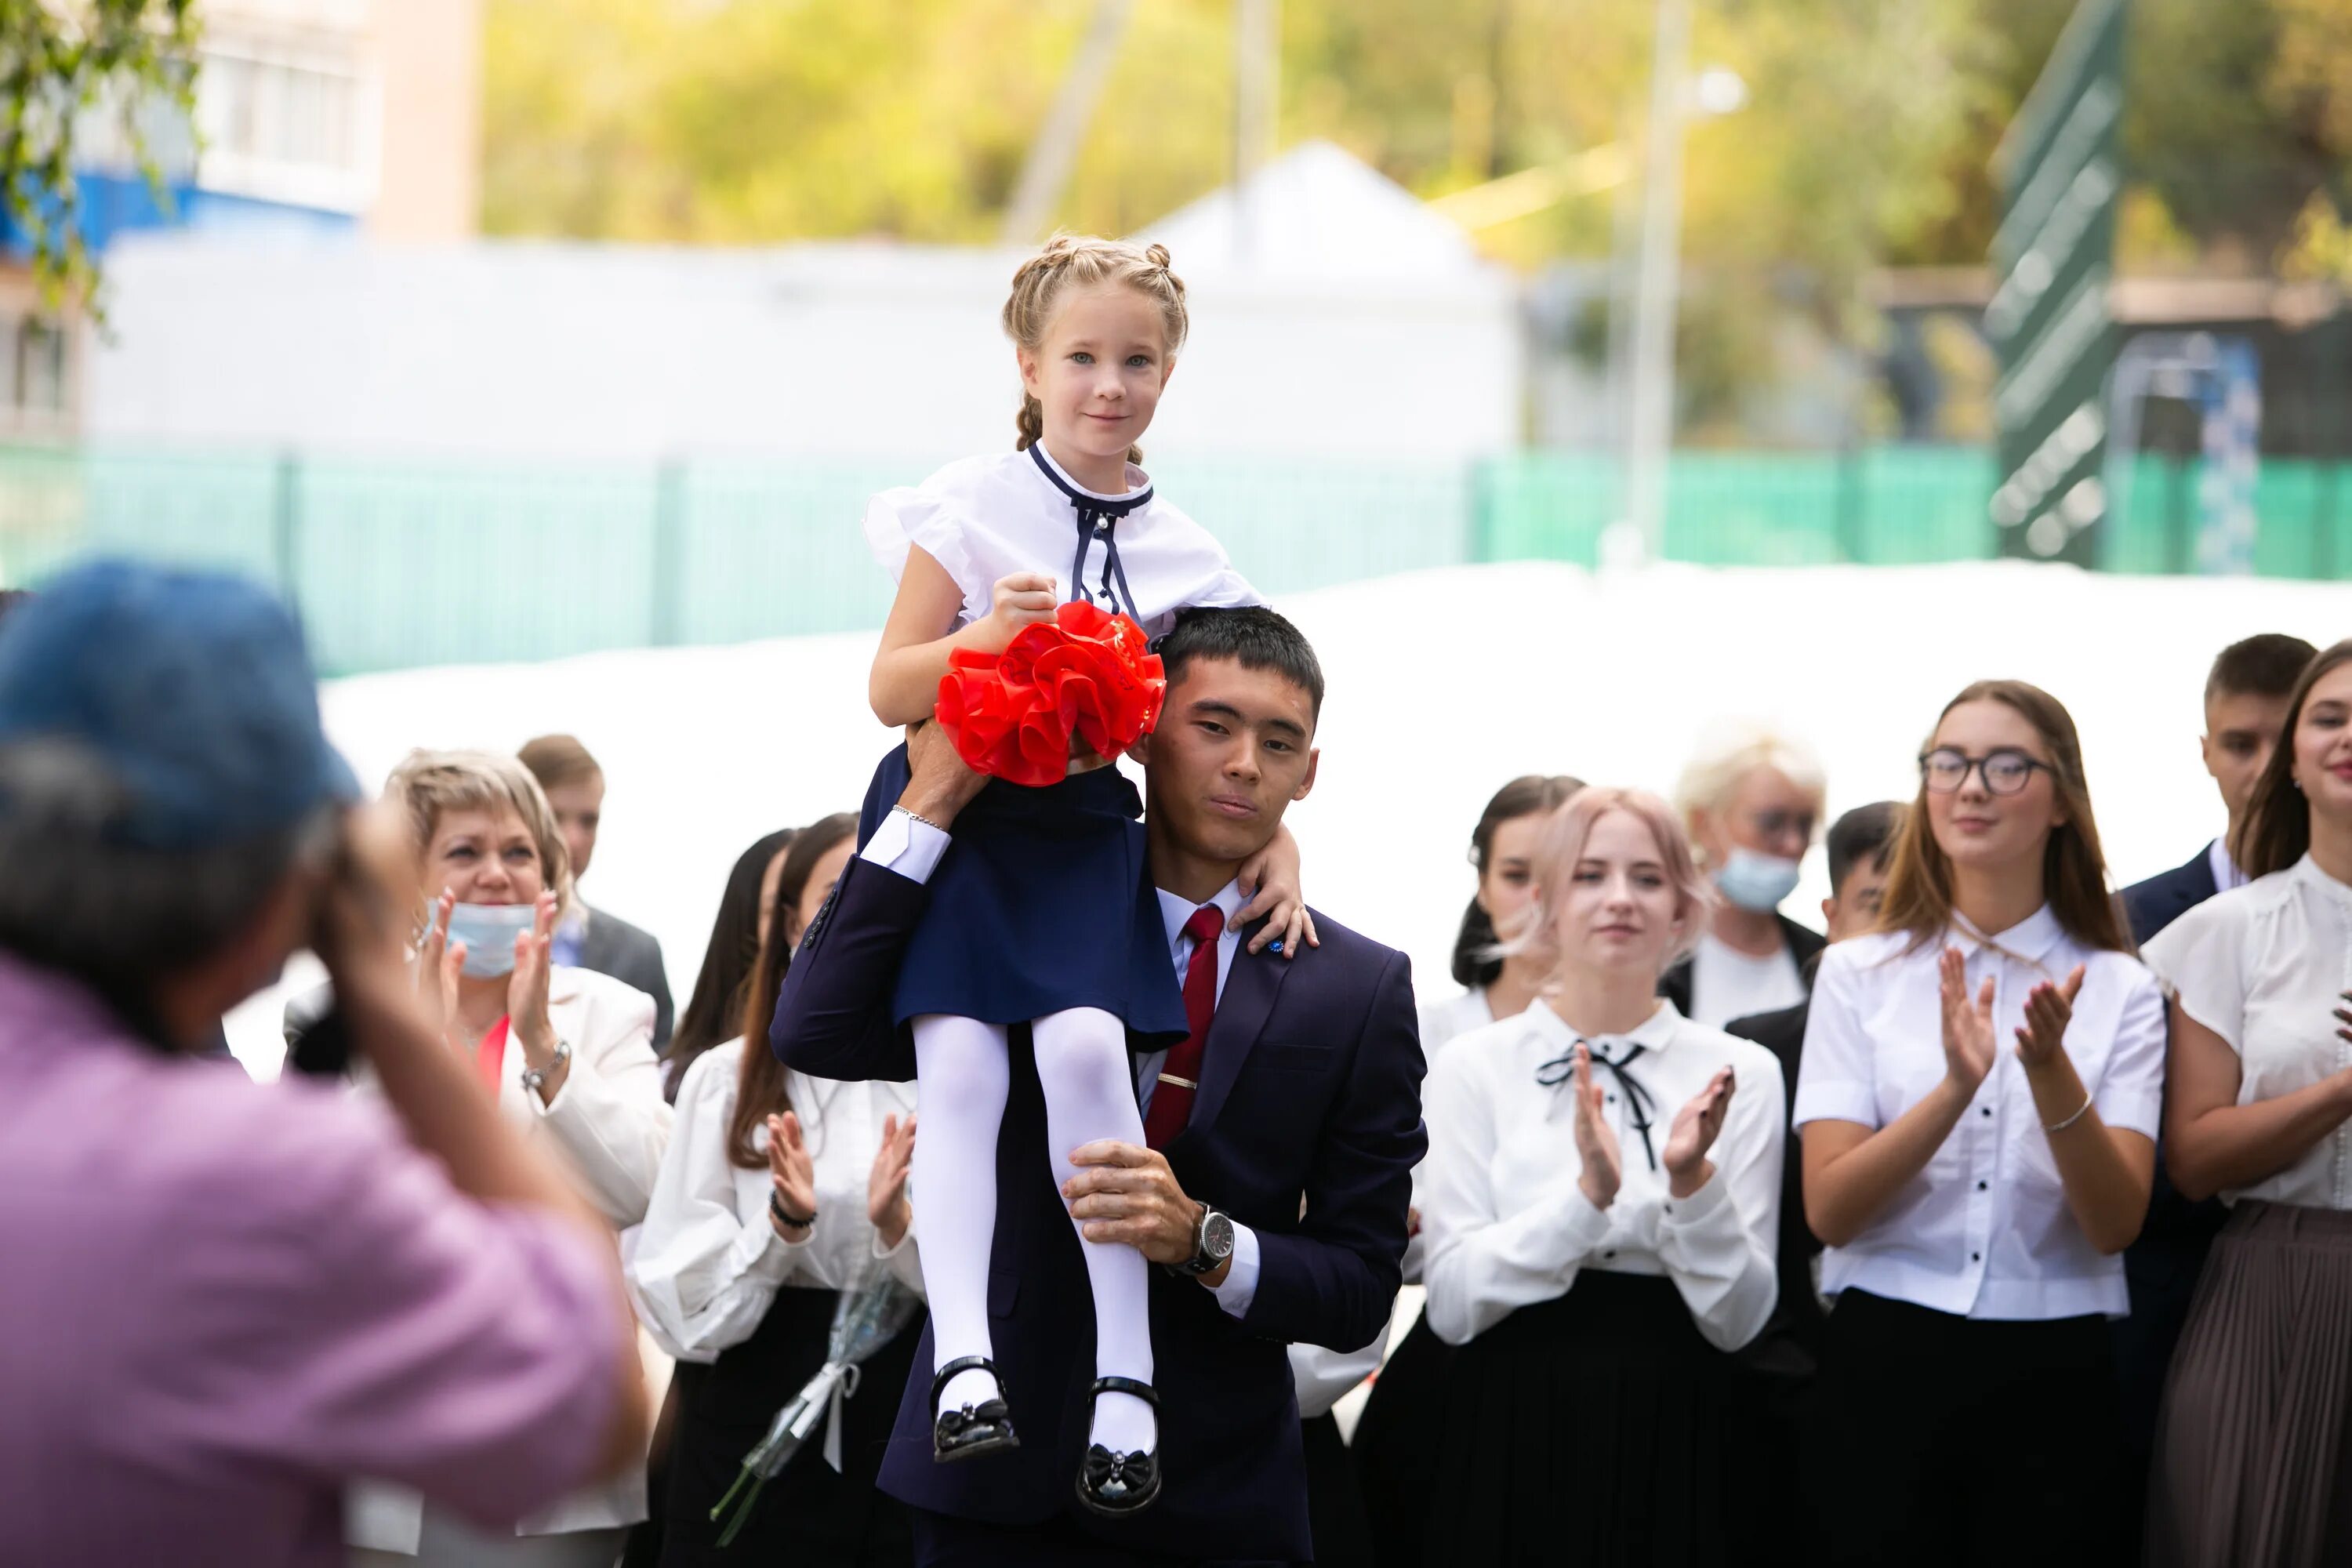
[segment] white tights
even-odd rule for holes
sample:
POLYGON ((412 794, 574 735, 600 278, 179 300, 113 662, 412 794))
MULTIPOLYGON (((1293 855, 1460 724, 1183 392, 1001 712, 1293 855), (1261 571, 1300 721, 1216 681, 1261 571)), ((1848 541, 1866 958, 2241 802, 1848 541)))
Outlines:
MULTIPOLYGON (((1010 1082, 1005 1028, 945 1014, 914 1018, 920 1126, 913 1156, 912 1183, 922 1217, 919 1244, 935 1342, 935 1369, 964 1356, 992 1356, 987 1309, 987 1286, 996 1207, 996 1147, 1010 1082)), ((1084 1143, 1108 1139, 1140 1145, 1144 1141, 1123 1024, 1103 1010, 1076 1007, 1034 1021, 1034 1057, 1045 1106, 1049 1157, 1057 1186, 1076 1173, 1068 1156, 1084 1143)), ((1153 1368, 1149 1323, 1149 1266, 1140 1252, 1125 1244, 1088 1242, 1080 1236, 1095 1310, 1097 1377, 1117 1375, 1150 1383, 1153 1368)), ((1150 1407, 1129 1394, 1106 1394, 1097 1400, 1090 1439, 1121 1453, 1155 1447, 1156 1428, 1150 1407)), ((940 1401, 941 1409, 978 1404, 1000 1392, 986 1373, 967 1371, 950 1382, 940 1401)))

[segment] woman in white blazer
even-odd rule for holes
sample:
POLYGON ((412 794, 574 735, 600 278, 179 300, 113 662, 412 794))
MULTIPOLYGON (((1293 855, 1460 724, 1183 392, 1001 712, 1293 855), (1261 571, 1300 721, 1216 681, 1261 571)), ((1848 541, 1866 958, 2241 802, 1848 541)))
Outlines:
POLYGON ((861 1366, 856 1387, 826 1415, 828 1423, 764 1489, 740 1533, 721 1548, 725 1524, 710 1518, 777 1413, 823 1365, 840 1294, 887 1278, 919 1296, 922 1285, 907 1185, 916 1130, 914 1084, 816 1080, 785 1068, 770 1051, 766 1034, 793 952, 856 847, 856 815, 840 813, 799 831, 774 888, 763 943, 743 994, 740 1037, 711 1047, 687 1070, 677 1103, 677 1127, 628 1271, 629 1289, 646 1329, 677 1361, 675 1427, 667 1467, 660 1563, 667 1568, 791 1562, 797 1568, 880 1568, 913 1563, 912 1530, 902 1507, 875 1485, 920 1333, 920 1314, 861 1366))
MULTIPOLYGON (((572 890, 562 833, 538 784, 516 760, 484 752, 416 751, 387 781, 386 800, 404 812, 417 853, 425 916, 416 959, 419 992, 452 1048, 469 1059, 506 1118, 557 1153, 576 1175, 584 1197, 619 1231, 643 1221, 669 1137, 671 1119, 652 1044, 654 1002, 644 994, 601 974, 551 963, 551 935, 572 890)), ((346 1521, 355 1565, 431 1563, 436 1568, 611 1568, 629 1525, 646 1517, 644 1467, 638 1465, 520 1523, 463 1521, 404 1490, 367 1486, 355 1490, 346 1521)), ((569 1332, 570 1325, 549 1322, 546 1333, 569 1332)))

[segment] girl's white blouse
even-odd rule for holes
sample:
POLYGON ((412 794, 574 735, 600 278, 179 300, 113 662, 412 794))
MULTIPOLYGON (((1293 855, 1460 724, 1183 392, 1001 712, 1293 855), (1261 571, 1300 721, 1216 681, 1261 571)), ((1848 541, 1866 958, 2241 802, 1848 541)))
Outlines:
POLYGON ((1703 1335, 1720 1350, 1738 1350, 1761 1331, 1777 1300, 1776 1264, 1785 1099, 1780 1063, 1766 1047, 1688 1022, 1667 1002, 1631 1035, 1589 1037, 1607 1121, 1618 1138, 1622 1182, 1610 1209, 1597 1210, 1580 1190, 1580 1161, 1573 1135, 1572 1081, 1546 1068, 1566 1060, 1580 1037, 1542 1000, 1520 1014, 1456 1037, 1434 1060, 1424 1093, 1431 1151, 1419 1172, 1428 1317, 1441 1340, 1464 1344, 1517 1309, 1565 1295, 1583 1269, 1664 1277, 1674 1283, 1703 1335), (1735 1069, 1736 1090, 1712 1153, 1714 1175, 1689 1199, 1673 1199, 1662 1162, 1675 1115, 1726 1065, 1735 1069), (1661 1165, 1653 1171, 1621 1085, 1599 1062, 1617 1059, 1653 1099, 1650 1138, 1661 1165))
MULTIPOLYGON (((864 518, 864 532, 876 555, 897 580, 902 578, 910 545, 919 545, 949 573, 964 595, 960 626, 990 614, 994 583, 1016 572, 1051 574, 1065 603, 1087 595, 1108 609, 1127 606, 1104 602, 1100 582, 1106 564, 1105 545, 1097 540, 1087 549, 1082 584, 1072 581, 1081 536, 1078 509, 1027 449, 966 458, 940 469, 917 487, 887 489, 872 498, 864 518)), ((1264 605, 1266 602, 1231 565, 1220 542, 1180 509, 1155 495, 1109 525, 1126 582, 1118 598, 1132 595, 1136 619, 1149 637, 1166 632, 1180 608, 1264 605)), ((1129 465, 1128 494, 1104 497, 1076 485, 1039 447, 1034 450, 1071 488, 1116 506, 1151 484, 1147 475, 1129 465)))
MULTIPOLYGON (((887 1115, 905 1121, 916 1105, 912 1084, 838 1082, 787 1071, 787 1092, 811 1152, 819 1216, 806 1240, 787 1243, 768 1220, 771 1173, 734 1165, 726 1153, 727 1127, 734 1108, 742 1040, 713 1047, 690 1067, 680 1088, 672 1137, 626 1277, 642 1322, 663 1349, 682 1361, 707 1363, 752 1336, 782 1286, 845 1289, 865 1281, 877 1260, 911 1290, 922 1289, 914 1231, 887 1251, 867 1217, 867 1184, 887 1115)), ((762 1152, 767 1142, 764 1126, 753 1135, 762 1152)))
POLYGON ((1822 958, 1811 1003, 1793 1120, 1798 1126, 1828 1119, 1883 1129, 1938 1088, 1948 1070, 1942 1045, 1939 962, 1947 945, 1963 952, 1969 994, 1992 978, 1996 1061, 1958 1122, 1919 1173, 1903 1185, 1867 1229, 1822 1256, 1823 1291, 1834 1295, 1847 1288, 1975 1319, 2034 1321, 2129 1310, 2123 1258, 2100 1254, 2075 1221, 2014 1043, 2033 985, 2061 983, 2077 963, 2086 969, 2063 1045, 2105 1125, 2157 1136, 2167 1043, 2164 1002, 2157 979, 2132 955, 2094 948, 2069 935, 2047 905, 2024 921, 1989 939, 1957 922, 1942 940, 1915 945, 1907 933, 1873 933, 1832 945, 1822 958))
MULTIPOLYGON (((2149 942, 2142 956, 2175 995, 2184 1013, 2219 1036, 2241 1058, 2239 1105, 2252 1104, 2306 1088, 2352 1065, 2352 1047, 2340 1037, 2334 1014, 2352 986, 2352 889, 2326 874, 2307 855, 2292 867, 2219 895, 2185 913, 2149 942)), ((2242 1197, 2326 1209, 2352 1210, 2352 1122, 2341 1123, 2288 1167, 2251 1186, 2221 1194, 2231 1203, 2242 1197)))

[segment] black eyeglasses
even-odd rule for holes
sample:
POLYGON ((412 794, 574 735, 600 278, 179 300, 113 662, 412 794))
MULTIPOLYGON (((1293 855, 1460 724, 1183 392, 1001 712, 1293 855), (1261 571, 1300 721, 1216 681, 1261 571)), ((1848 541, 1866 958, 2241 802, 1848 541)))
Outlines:
POLYGON ((2034 771, 2053 772, 2050 765, 2016 748, 1998 748, 1974 758, 1953 747, 1940 747, 1924 753, 1917 759, 1926 787, 1933 794, 1954 794, 1963 787, 1970 771, 1980 772, 1988 792, 1999 795, 2015 795, 2026 789, 2034 771))

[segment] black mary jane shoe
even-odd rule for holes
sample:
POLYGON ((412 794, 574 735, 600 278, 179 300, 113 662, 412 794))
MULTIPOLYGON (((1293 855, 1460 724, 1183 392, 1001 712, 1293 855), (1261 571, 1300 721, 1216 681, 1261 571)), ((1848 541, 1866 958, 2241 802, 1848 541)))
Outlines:
MULTIPOLYGON (((1077 1500, 1083 1507, 1095 1514, 1117 1518, 1139 1513, 1158 1500, 1162 1485, 1157 1449, 1117 1455, 1101 1444, 1091 1444, 1087 1451, 1076 1484, 1077 1500)), ((1122 1393, 1141 1399, 1156 1412, 1159 1401, 1152 1385, 1129 1378, 1112 1376, 1096 1379, 1089 1391, 1089 1419, 1095 1399, 1105 1392, 1122 1393)))
POLYGON ((973 1356, 957 1359, 936 1371, 930 1396, 934 1415, 933 1447, 935 1462, 961 1460, 1019 1447, 1019 1441, 1009 1417, 1009 1410, 1001 1394, 975 1405, 966 1405, 956 1410, 940 1411, 938 1404, 948 1383, 965 1371, 981 1370, 996 1379, 997 1372, 990 1359, 973 1356))

